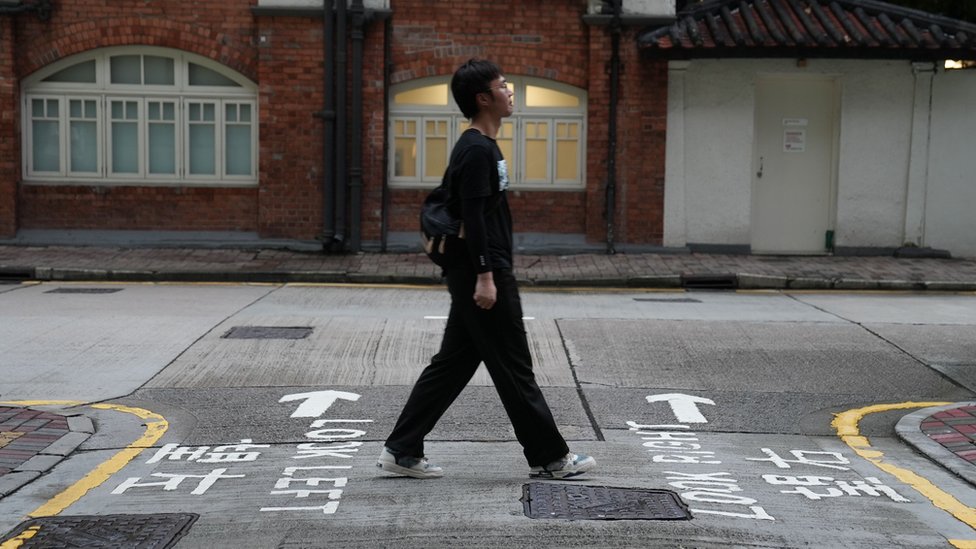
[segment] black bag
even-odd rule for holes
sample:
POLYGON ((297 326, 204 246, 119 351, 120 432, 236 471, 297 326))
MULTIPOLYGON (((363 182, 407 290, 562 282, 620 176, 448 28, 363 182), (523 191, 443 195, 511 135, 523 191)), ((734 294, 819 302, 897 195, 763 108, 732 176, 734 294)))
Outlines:
POLYGON ((463 263, 466 259, 466 245, 464 241, 464 230, 462 221, 459 217, 457 210, 457 202, 452 199, 448 177, 446 173, 441 184, 430 193, 423 202, 420 213, 420 227, 424 251, 431 260, 440 267, 445 268, 463 263))

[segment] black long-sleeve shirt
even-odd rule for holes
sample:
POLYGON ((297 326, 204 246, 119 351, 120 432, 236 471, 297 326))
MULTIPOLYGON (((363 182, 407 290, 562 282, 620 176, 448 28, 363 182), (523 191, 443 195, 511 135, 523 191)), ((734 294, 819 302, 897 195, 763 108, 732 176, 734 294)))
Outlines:
POLYGON ((505 191, 508 186, 507 166, 495 140, 485 136, 475 129, 469 129, 463 133, 452 152, 450 163, 451 182, 458 194, 469 258, 476 272, 481 273, 500 268, 511 269, 513 265, 512 220, 505 191))

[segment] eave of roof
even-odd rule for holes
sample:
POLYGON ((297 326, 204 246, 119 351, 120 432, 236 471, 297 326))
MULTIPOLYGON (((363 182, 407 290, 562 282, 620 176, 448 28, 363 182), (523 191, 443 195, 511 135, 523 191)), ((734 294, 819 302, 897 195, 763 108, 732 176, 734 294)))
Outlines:
POLYGON ((736 57, 804 57, 906 59, 917 60, 976 59, 976 24, 944 17, 875 0, 709 0, 681 13, 672 24, 647 30, 638 37, 638 47, 646 57, 674 59, 736 57))

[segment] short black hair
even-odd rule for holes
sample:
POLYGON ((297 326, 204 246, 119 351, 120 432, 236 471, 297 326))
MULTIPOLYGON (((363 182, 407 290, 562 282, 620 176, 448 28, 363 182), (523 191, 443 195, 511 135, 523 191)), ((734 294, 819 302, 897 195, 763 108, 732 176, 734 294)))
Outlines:
POLYGON ((462 113, 466 118, 471 119, 478 113, 478 107, 475 98, 478 93, 489 91, 492 81, 502 76, 501 70, 494 62, 472 58, 458 68, 451 79, 451 88, 453 96, 462 113))

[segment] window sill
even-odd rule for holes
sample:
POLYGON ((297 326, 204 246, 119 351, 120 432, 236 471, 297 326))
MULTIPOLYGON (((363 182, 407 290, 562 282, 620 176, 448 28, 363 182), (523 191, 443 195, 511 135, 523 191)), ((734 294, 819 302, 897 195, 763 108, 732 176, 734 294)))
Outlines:
POLYGON ((101 179, 79 179, 49 180, 32 178, 21 180, 22 185, 39 186, 74 186, 97 187, 183 187, 206 188, 247 188, 258 187, 258 181, 218 181, 176 180, 159 181, 133 180, 113 180, 109 181, 101 179))

